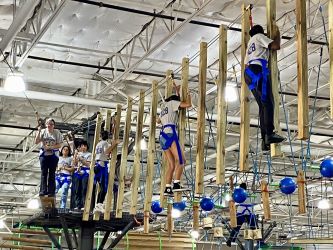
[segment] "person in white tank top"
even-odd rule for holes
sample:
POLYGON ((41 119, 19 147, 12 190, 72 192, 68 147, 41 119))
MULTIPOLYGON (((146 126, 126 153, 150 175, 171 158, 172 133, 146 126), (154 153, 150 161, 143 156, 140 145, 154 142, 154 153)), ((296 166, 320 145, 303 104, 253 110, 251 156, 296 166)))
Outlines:
POLYGON ((179 87, 176 86, 174 81, 173 83, 176 91, 176 95, 172 95, 165 99, 161 106, 161 112, 157 122, 162 125, 162 126, 159 138, 162 149, 167 159, 168 165, 166 176, 166 185, 164 195, 169 196, 173 195, 173 191, 182 191, 182 186, 180 185, 180 181, 183 170, 183 167, 185 162, 183 149, 180 145, 177 133, 178 109, 181 108, 188 108, 192 106, 191 101, 191 97, 189 93, 187 95, 186 101, 180 101, 179 92, 179 87), (175 178, 173 188, 171 186, 172 178, 175 173, 175 178))
POLYGON ((253 94, 259 107, 260 126, 262 141, 262 151, 266 151, 270 150, 270 143, 280 143, 286 139, 274 132, 274 99, 269 74, 268 66, 269 54, 269 50, 280 50, 280 33, 278 28, 276 25, 273 32, 276 35, 273 41, 265 35, 263 27, 259 25, 255 25, 251 29, 249 33, 251 37, 248 44, 245 60, 246 67, 244 73, 245 81, 253 94))

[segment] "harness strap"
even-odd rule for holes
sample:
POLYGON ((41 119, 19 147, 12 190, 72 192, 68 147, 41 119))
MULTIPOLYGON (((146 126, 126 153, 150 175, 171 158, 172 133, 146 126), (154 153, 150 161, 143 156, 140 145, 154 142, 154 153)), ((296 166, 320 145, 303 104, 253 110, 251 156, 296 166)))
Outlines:
POLYGON ((172 124, 167 124, 163 126, 162 127, 162 131, 161 129, 160 134, 166 141, 166 146, 161 149, 166 150, 170 148, 173 142, 175 142, 176 143, 177 151, 179 159, 179 162, 181 165, 184 164, 181 148, 179 143, 179 139, 176 130, 176 125, 172 124), (168 127, 170 127, 171 128, 173 132, 171 137, 168 136, 163 130, 168 127))

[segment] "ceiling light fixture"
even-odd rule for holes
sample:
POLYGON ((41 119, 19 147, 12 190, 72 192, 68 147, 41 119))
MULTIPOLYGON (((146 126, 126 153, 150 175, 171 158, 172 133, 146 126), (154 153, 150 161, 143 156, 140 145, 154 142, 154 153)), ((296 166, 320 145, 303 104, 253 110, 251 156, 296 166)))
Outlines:
POLYGON ((13 71, 9 71, 6 78, 5 82, 4 87, 5 90, 11 92, 20 92, 25 91, 25 83, 23 79, 23 73, 15 69, 13 71))
POLYGON ((321 209, 326 210, 330 208, 329 200, 325 199, 323 199, 319 201, 318 204, 318 208, 321 209))
POLYGON ((6 228, 6 225, 4 219, 0 219, 0 229, 2 229, 6 228))

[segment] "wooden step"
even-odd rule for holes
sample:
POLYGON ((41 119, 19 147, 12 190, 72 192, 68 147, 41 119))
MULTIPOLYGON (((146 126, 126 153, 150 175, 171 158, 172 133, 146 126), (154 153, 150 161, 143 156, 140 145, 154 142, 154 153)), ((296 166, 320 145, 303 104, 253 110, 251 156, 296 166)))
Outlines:
POLYGON ((43 248, 28 246, 17 245, 7 244, 0 244, 0 248, 16 249, 32 250, 43 250, 43 248))
MULTIPOLYGON (((15 228, 10 230, 14 233, 26 234, 35 235, 46 235, 47 237, 47 233, 45 231, 29 229, 17 229, 15 228)), ((53 232, 51 233, 55 236, 60 236, 63 234, 60 232, 53 232)))
POLYGON ((12 241, 17 241, 21 242, 34 243, 42 245, 46 245, 47 246, 52 245, 52 242, 48 240, 44 240, 28 238, 16 237, 3 237, 3 240, 12 241))

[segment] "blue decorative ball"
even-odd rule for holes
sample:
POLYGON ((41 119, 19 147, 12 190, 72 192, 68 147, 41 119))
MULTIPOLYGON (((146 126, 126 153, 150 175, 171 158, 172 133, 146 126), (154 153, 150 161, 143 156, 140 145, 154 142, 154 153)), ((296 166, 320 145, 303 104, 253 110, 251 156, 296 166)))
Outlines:
POLYGON ((288 177, 284 177, 286 178, 283 178, 280 182, 279 186, 282 193, 287 194, 291 194, 295 191, 297 187, 296 183, 293 178, 288 177))
POLYGON ((154 212, 156 214, 160 213, 164 210, 163 209, 160 205, 160 201, 156 200, 152 202, 151 207, 152 212, 154 212))
POLYGON ((333 158, 329 157, 330 158, 327 158, 321 162, 320 166, 320 170, 321 174, 323 177, 332 178, 333 176, 333 158))
POLYGON ((178 210, 180 211, 184 211, 186 207, 186 205, 185 201, 180 201, 182 202, 177 202, 173 203, 173 208, 178 210))
POLYGON ((214 203, 212 199, 208 197, 204 197, 200 202, 200 207, 205 211, 211 211, 214 207, 214 203))
POLYGON ((246 200, 248 195, 246 191, 242 188, 235 188, 233 193, 232 196, 234 201, 238 203, 242 203, 246 200))

